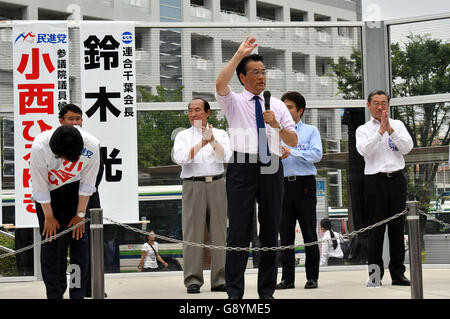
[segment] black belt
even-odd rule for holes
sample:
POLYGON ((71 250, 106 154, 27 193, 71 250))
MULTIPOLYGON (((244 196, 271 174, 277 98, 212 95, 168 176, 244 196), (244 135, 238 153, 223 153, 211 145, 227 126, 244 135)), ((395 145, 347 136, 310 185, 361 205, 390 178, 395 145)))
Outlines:
POLYGON ((200 181, 207 182, 211 182, 222 178, 224 176, 222 175, 215 175, 217 176, 212 176, 196 177, 184 178, 184 180, 200 181))
POLYGON ((403 170, 398 170, 400 171, 390 172, 381 172, 374 175, 379 176, 387 178, 391 178, 401 174, 403 174, 403 170))
POLYGON ((284 177, 284 180, 288 182, 292 182, 293 181, 305 179, 312 178, 315 176, 313 175, 307 175, 305 176, 290 176, 284 177))

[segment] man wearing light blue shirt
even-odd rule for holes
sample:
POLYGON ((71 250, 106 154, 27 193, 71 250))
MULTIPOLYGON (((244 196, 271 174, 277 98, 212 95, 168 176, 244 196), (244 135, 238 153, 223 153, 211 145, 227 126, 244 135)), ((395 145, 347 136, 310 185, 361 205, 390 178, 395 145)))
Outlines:
MULTIPOLYGON (((306 105, 304 97, 300 93, 292 91, 284 94, 281 99, 289 110, 296 125, 296 130, 298 137, 298 144, 294 147, 282 146, 282 161, 284 173, 284 180, 285 188, 282 213, 280 223, 280 237, 282 246, 293 245, 295 240, 295 227, 298 220, 305 243, 317 241, 316 222, 316 177, 317 171, 314 164, 322 159, 322 146, 320 134, 317 128, 311 125, 305 124, 301 121, 306 105)), ((307 281, 304 289, 318 288, 318 280, 320 255, 318 245, 305 247, 306 261, 305 265, 307 281)), ((281 259, 282 265, 282 280, 275 288, 279 289, 287 289, 294 288, 295 272, 295 253, 293 249, 282 251, 281 259)))

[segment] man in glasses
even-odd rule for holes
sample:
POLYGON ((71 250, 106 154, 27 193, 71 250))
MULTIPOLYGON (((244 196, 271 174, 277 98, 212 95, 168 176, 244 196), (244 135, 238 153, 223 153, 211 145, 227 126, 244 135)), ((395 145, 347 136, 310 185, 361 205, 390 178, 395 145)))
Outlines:
MULTIPOLYGON (((216 81, 216 99, 227 119, 229 127, 231 147, 234 152, 232 159, 227 167, 226 184, 228 207, 229 228, 227 240, 227 245, 231 247, 248 247, 251 239, 255 202, 258 202, 259 237, 261 245, 265 247, 277 246, 278 237, 279 215, 282 209, 283 179, 283 168, 281 164, 281 140, 291 146, 297 145, 297 135, 295 131, 295 124, 288 110, 282 101, 264 94, 266 83, 266 72, 262 55, 250 54, 257 45, 256 39, 246 37, 232 58, 219 75, 216 81), (231 90, 229 83, 235 72, 244 88, 243 93, 236 93, 231 90), (263 105, 267 105, 263 113, 263 105)), ((248 258, 248 251, 227 251, 225 271, 227 292, 230 298, 235 299, 243 298, 244 290, 244 275, 248 258)), ((258 294, 261 299, 273 299, 277 274, 276 255, 274 251, 263 251, 260 256, 258 275, 258 294)))
MULTIPOLYGON (((368 97, 367 106, 372 115, 369 121, 356 129, 356 147, 359 153, 365 158, 365 198, 366 210, 369 224, 374 224, 403 211, 406 207, 406 183, 403 171, 405 164, 404 155, 408 154, 413 147, 413 141, 404 124, 400 120, 389 119, 390 98, 386 92, 380 90, 370 93, 368 97)), ((404 275, 405 270, 404 261, 405 254, 404 237, 404 217, 399 217, 387 223, 388 228, 389 248, 390 256, 389 269, 393 285, 409 286, 410 282, 404 275)), ((383 250, 383 245, 386 223, 369 231, 368 238, 368 254, 369 276, 368 287, 380 287, 384 272, 384 265, 382 256, 383 250)))

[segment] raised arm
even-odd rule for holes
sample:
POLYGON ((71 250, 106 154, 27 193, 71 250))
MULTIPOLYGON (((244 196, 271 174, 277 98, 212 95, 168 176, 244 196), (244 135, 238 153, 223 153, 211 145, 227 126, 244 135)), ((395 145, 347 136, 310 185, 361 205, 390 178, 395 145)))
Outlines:
POLYGON ((238 65, 242 59, 246 56, 250 54, 257 45, 256 40, 253 36, 252 38, 246 37, 240 46, 231 59, 220 73, 216 81, 216 91, 219 95, 224 96, 228 94, 229 90, 228 85, 231 80, 238 65))

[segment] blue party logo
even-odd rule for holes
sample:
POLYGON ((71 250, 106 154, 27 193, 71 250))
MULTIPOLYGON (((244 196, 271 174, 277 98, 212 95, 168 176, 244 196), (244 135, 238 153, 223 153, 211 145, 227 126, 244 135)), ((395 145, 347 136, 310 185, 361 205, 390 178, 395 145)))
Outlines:
POLYGON ((132 42, 133 40, 133 36, 131 32, 125 32, 123 33, 122 34, 122 42, 126 44, 128 44, 132 42))

